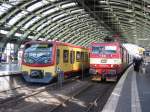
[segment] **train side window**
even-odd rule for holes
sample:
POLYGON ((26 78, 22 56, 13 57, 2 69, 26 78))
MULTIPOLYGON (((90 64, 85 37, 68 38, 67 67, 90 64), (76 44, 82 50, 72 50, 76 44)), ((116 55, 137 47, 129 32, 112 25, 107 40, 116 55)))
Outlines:
POLYGON ((129 62, 129 53, 127 56, 128 64, 129 62))
POLYGON ((122 50, 121 54, 122 52, 122 64, 124 61, 124 49, 122 47, 121 51, 122 50))
POLYGON ((81 61, 84 61, 84 52, 81 52, 81 61))
POLYGON ((63 50, 63 62, 67 63, 69 58, 69 51, 67 50, 63 50))
POLYGON ((81 59, 81 54, 78 50, 76 53, 76 61, 78 61, 78 63, 81 59))
POLYGON ((74 63, 75 55, 74 57, 75 52, 73 51, 71 51, 70 54, 70 63, 73 64, 74 63))
POLYGON ((88 62, 88 53, 85 53, 85 61, 88 62))
POLYGON ((60 49, 57 49, 57 53, 56 64, 59 64, 60 56, 60 49))

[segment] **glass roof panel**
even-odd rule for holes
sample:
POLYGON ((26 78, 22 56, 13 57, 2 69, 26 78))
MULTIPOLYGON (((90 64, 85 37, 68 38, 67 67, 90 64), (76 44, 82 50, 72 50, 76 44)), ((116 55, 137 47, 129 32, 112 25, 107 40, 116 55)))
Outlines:
POLYGON ((1 30, 0 29, 0 34, 5 34, 5 36, 8 32, 9 31, 1 30))
POLYGON ((83 12, 84 12, 84 9, 79 9, 75 10, 72 10, 71 13, 83 12))
POLYGON ((68 14, 65 13, 63 14, 62 14, 53 18, 52 17, 52 21, 54 21, 65 16, 66 15, 68 14))
POLYGON ((37 31, 39 31, 45 26, 51 23, 51 21, 47 21, 47 22, 43 24, 39 27, 38 26, 37 31))
POLYGON ((49 2, 45 2, 41 1, 42 2, 38 2, 27 8, 28 9, 26 10, 31 12, 45 5, 46 4, 50 3, 49 2))
POLYGON ((19 37, 23 35, 19 33, 15 33, 15 36, 19 37))
POLYGON ((35 37, 33 36, 29 36, 27 37, 33 39, 35 37))
POLYGON ((37 40, 43 41, 46 39, 44 38, 40 38, 37 40))
POLYGON ((0 6, 0 15, 1 15, 11 8, 12 6, 8 4, 4 3, 1 5, 0 6))
POLYGON ((41 1, 45 4, 48 4, 50 2, 47 0, 43 0, 41 1))
POLYGON ((50 9, 43 13, 41 14, 44 16, 45 16, 56 11, 57 10, 59 10, 59 8, 57 7, 50 9))
POLYGON ((13 4, 11 5, 16 5, 22 1, 24 0, 9 0, 9 3, 13 4))
POLYGON ((67 3, 69 4, 65 4, 61 5, 61 8, 65 8, 74 6, 78 5, 75 3, 67 3))
POLYGON ((12 26, 13 25, 20 19, 27 14, 29 13, 25 11, 22 11, 19 13, 11 19, 8 23, 8 25, 12 26))
POLYGON ((36 17, 31 20, 31 21, 26 24, 25 25, 23 28, 26 29, 31 26, 34 22, 41 18, 42 17, 36 17))

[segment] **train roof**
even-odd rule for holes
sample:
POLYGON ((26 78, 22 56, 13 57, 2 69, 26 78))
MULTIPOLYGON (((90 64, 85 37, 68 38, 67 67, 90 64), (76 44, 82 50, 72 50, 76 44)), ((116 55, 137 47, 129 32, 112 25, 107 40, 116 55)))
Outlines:
POLYGON ((76 48, 88 49, 88 48, 81 46, 79 46, 68 43, 57 41, 29 41, 31 42, 26 42, 25 45, 27 44, 38 43, 50 43, 58 45, 68 46, 76 48))
POLYGON ((94 42, 90 44, 93 45, 117 45, 122 43, 119 42, 102 42, 96 43, 98 42, 94 42))

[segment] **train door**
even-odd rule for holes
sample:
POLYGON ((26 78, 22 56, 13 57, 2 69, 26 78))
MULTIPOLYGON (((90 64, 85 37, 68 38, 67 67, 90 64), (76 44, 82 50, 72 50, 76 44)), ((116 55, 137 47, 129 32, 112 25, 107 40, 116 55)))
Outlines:
POLYGON ((124 52, 122 46, 121 48, 121 55, 122 65, 124 62, 124 52))
POLYGON ((56 57, 56 64, 57 66, 60 62, 60 49, 57 49, 56 54, 57 54, 56 57))
POLYGON ((69 61, 70 61, 70 54, 69 56, 70 52, 70 51, 68 47, 64 47, 63 52, 63 61, 61 66, 63 67, 64 72, 66 72, 66 75, 69 75, 71 70, 71 65, 69 61))
POLYGON ((70 59, 71 69, 73 72, 74 68, 73 68, 75 56, 75 51, 71 50, 70 53, 70 59))

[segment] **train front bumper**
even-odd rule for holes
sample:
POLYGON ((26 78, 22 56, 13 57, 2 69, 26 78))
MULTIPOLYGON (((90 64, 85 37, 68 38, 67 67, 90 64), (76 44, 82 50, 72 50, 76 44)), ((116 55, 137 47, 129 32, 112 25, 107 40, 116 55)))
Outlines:
POLYGON ((23 70, 22 75, 25 80, 25 81, 33 83, 49 83, 53 80, 52 73, 48 72, 46 72, 43 74, 32 74, 34 73, 30 74, 28 72, 24 71, 23 70))

